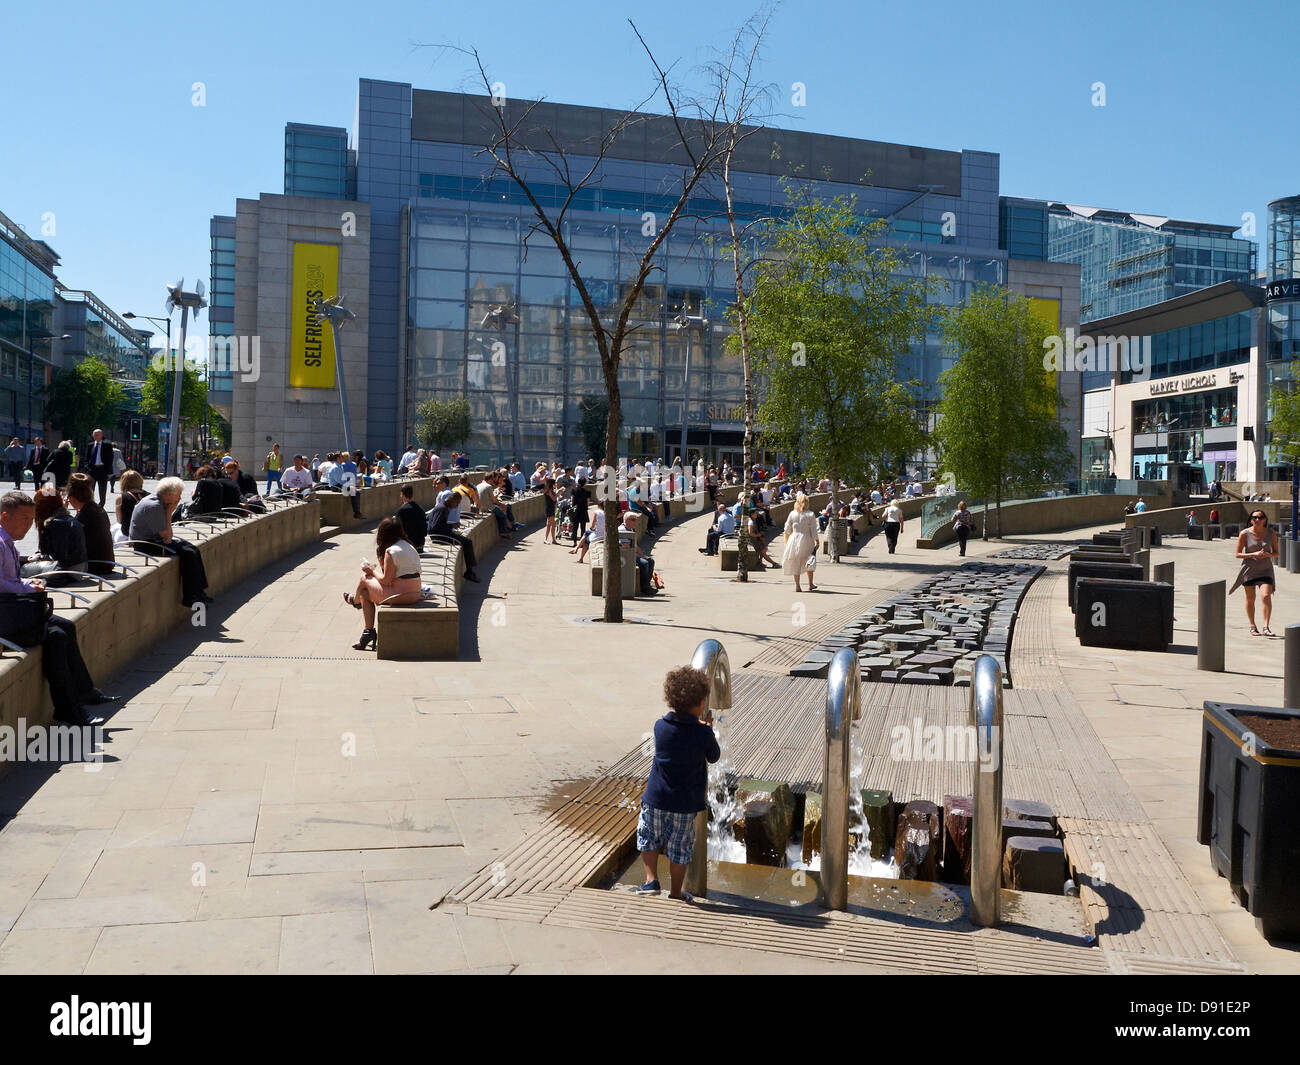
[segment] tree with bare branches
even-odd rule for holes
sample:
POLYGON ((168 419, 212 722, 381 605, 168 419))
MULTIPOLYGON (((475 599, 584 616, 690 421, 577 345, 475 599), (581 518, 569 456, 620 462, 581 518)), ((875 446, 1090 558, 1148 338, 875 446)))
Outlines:
MULTIPOLYGON (((540 233, 554 243, 577 294, 597 348, 609 402, 604 459, 596 494, 605 509, 604 560, 604 621, 623 621, 618 532, 617 474, 621 408, 619 369, 630 336, 637 326, 631 322, 660 249, 706 178, 717 171, 726 144, 735 144, 738 116, 744 110, 728 103, 735 84, 730 78, 716 79, 709 96, 691 101, 680 87, 675 86, 634 23, 629 22, 654 71, 655 89, 633 110, 608 123, 578 151, 547 124, 541 101, 507 101, 499 83, 492 80, 477 50, 472 53, 488 98, 481 103, 488 113, 492 134, 481 151, 493 162, 487 181, 503 176, 515 184, 530 206, 535 220, 524 242, 540 233), (607 307, 597 303, 567 237, 566 221, 586 190, 600 186, 607 160, 621 139, 634 135, 662 148, 664 161, 678 164, 680 175, 671 188, 676 198, 665 219, 647 211, 649 229, 642 230, 649 239, 638 260, 620 280, 607 307), (539 173, 555 180, 563 192, 559 206, 549 206, 534 188, 539 173), (666 115, 646 115, 640 109, 660 99, 666 115)), ((748 65, 743 80, 748 84, 748 65)))

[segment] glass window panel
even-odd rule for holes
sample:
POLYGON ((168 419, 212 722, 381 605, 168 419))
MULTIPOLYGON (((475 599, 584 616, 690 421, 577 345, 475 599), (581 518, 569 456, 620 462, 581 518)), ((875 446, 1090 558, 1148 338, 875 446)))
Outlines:
POLYGON ((430 270, 412 270, 412 297, 418 299, 432 299, 463 300, 466 295, 466 278, 463 271, 430 270))
POLYGON ((480 242, 477 231, 470 247, 469 268, 471 273, 485 272, 515 274, 518 266, 518 246, 500 245, 480 242))
POLYGON ((464 328, 466 321, 466 304, 462 301, 415 300, 412 304, 415 324, 418 328, 434 329, 464 328))
POLYGON ((435 211, 421 210, 417 215, 416 223, 414 228, 416 236, 423 245, 426 240, 444 240, 457 242, 464 250, 467 233, 467 216, 463 214, 453 214, 435 211))

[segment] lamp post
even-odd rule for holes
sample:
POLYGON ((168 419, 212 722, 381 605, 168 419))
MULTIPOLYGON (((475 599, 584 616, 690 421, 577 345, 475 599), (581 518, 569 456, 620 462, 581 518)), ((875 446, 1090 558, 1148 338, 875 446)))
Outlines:
POLYGON ((687 460, 687 430, 689 419, 690 374, 693 334, 697 332, 704 333, 709 328, 709 320, 702 315, 687 315, 684 309, 672 320, 671 327, 678 331, 686 330, 687 340, 683 385, 683 404, 680 455, 684 470, 687 460))
MULTIPOLYGON (((172 356, 171 337, 171 317, 165 319, 144 315, 138 315, 131 312, 127 312, 121 316, 125 319, 134 319, 138 318, 150 321, 165 327, 166 333, 166 359, 170 360, 172 356)), ((136 460, 142 463, 143 439, 141 439, 141 453, 136 460)), ((174 378, 169 377, 167 381, 174 386, 174 378)), ((170 396, 169 394, 167 409, 171 409, 170 396)), ((175 426, 171 430, 175 432, 175 426)))
POLYGON ((356 317, 355 313, 343 306, 344 297, 340 296, 326 299, 315 298, 312 302, 312 317, 314 324, 325 318, 331 324, 335 350, 336 381, 340 404, 345 446, 350 456, 353 451, 341 348, 340 331, 343 325, 356 317))

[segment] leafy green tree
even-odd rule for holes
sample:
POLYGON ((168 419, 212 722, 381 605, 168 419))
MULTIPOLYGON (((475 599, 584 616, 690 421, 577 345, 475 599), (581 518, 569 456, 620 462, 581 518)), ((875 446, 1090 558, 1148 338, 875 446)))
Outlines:
POLYGON ((447 446, 463 442, 470 436, 472 429, 472 418, 470 404, 466 398, 460 396, 443 400, 432 397, 423 401, 416 407, 416 435, 422 445, 433 448, 440 453, 447 446))
MULTIPOLYGON (((175 372, 153 365, 152 361, 147 367, 145 380, 142 386, 140 410, 142 414, 171 417, 171 388, 175 372)), ((200 371, 197 363, 187 361, 184 368, 180 416, 183 423, 200 424, 204 421, 207 392, 206 380, 200 371)))
POLYGON ((929 316, 924 283, 901 276, 899 256, 878 244, 887 223, 859 215, 851 198, 823 201, 790 186, 790 210, 767 226, 768 257, 756 262, 748 300, 748 324, 754 357, 754 370, 767 384, 758 412, 766 441, 786 452, 803 456, 808 467, 830 475, 834 502, 840 477, 859 474, 886 454, 914 452, 924 439, 914 405, 915 382, 898 381, 898 357, 923 336, 929 316))
MULTIPOLYGON (((578 425, 579 433, 583 441, 587 456, 599 456, 604 453, 609 410, 609 398, 604 395, 590 395, 580 398, 578 405, 579 420, 578 425)), ((625 421, 621 410, 618 419, 620 425, 625 421)))
MULTIPOLYGON (((1069 463, 1065 432, 1057 417, 1058 398, 1055 377, 1043 364, 1052 327, 1032 311, 1029 301, 996 286, 980 287, 967 305, 949 309, 943 327, 945 347, 957 362, 939 377, 942 395, 938 405, 935 438, 940 448, 942 469, 979 494, 996 502, 998 537, 1001 533, 1000 507, 1006 485, 1036 476, 1063 477, 1069 463)), ((983 521, 983 537, 989 538, 989 521, 983 521)))
POLYGON ((80 449, 95 428, 108 428, 107 436, 112 436, 112 427, 116 425, 120 409, 127 398, 121 384, 113 380, 110 368, 97 357, 90 356, 71 367, 57 370, 46 390, 46 418, 80 449))
MULTIPOLYGON (((1300 392, 1294 379, 1273 384, 1268 397, 1268 407, 1271 411, 1269 422, 1271 444, 1276 451, 1275 462, 1295 463, 1300 455, 1300 392)), ((1300 370, 1300 362, 1293 362, 1293 371, 1300 370)))

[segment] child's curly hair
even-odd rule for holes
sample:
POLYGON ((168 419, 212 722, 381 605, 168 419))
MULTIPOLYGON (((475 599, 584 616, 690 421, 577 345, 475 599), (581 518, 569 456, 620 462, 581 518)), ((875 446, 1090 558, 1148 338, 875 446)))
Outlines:
POLYGON ((709 694, 709 682, 706 674, 701 670, 686 666, 671 670, 664 680, 664 697, 670 708, 682 714, 689 714, 709 694))

